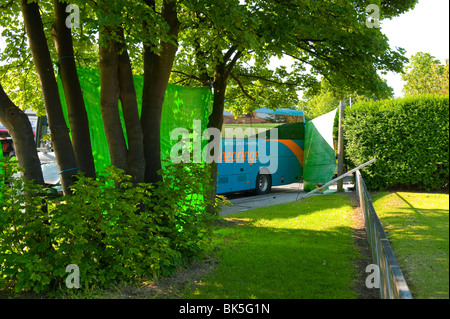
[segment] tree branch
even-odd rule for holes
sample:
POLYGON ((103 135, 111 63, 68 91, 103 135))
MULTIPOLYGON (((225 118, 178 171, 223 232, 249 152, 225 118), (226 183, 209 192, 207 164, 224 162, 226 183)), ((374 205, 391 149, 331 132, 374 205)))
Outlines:
POLYGON ((245 96, 249 98, 250 100, 255 101, 256 99, 249 94, 245 89, 242 83, 235 75, 231 73, 230 75, 233 80, 235 80, 238 85, 245 96))
POLYGON ((0 7, 1 9, 5 9, 11 7, 14 2, 14 0, 10 0, 9 2, 1 6, 0 7))
POLYGON ((238 76, 244 76, 242 77, 252 78, 275 84, 279 85, 290 86, 298 86, 298 84, 296 83, 285 82, 281 82, 274 80, 262 77, 262 76, 255 75, 249 74, 238 74, 238 76))
MULTIPOLYGON (((201 83, 203 83, 203 82, 199 77, 192 75, 190 75, 184 72, 175 70, 170 71, 173 73, 180 74, 186 77, 186 78, 193 79, 201 83)), ((181 82, 183 81, 178 81, 181 82)))
POLYGON ((223 58, 225 63, 228 61, 236 50, 236 47, 234 46, 232 46, 227 52, 224 56, 223 58))
MULTIPOLYGON (((226 66, 224 75, 226 79, 230 74, 235 65, 242 55, 243 53, 242 51, 238 51, 234 56, 231 62, 226 66)), ((229 53, 228 51, 227 54, 229 53)))

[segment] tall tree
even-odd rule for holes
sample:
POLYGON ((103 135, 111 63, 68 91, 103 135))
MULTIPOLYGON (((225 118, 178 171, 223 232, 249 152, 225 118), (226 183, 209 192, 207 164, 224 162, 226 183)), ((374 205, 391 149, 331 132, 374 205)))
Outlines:
POLYGON ((67 3, 57 0, 53 0, 54 10, 54 22, 52 32, 58 59, 58 65, 60 69, 61 79, 67 104, 68 114, 68 119, 70 124, 73 147, 79 170, 83 172, 89 177, 95 177, 95 172, 94 159, 92 154, 92 150, 88 119, 81 88, 76 68, 71 29, 65 24, 69 14, 66 11, 67 3))
POLYGON ((144 182, 145 164, 143 134, 139 116, 136 92, 134 84, 131 61, 128 51, 128 46, 124 30, 130 22, 127 18, 123 16, 123 12, 133 12, 135 3, 129 4, 125 2, 119 2, 114 6, 104 1, 100 1, 96 11, 100 25, 100 37, 99 46, 101 86, 101 101, 102 113, 112 164, 117 167, 124 169, 132 178, 134 182, 144 182), (119 112, 119 100, 121 104, 126 132, 126 140, 123 132, 119 112))
POLYGON ((125 171, 127 163, 127 152, 126 143, 121 124, 119 112, 119 94, 120 94, 118 69, 119 65, 119 58, 117 41, 113 39, 115 31, 110 27, 102 27, 100 31, 100 47, 99 51, 100 63, 100 72, 101 88, 100 99, 103 122, 104 126, 111 159, 111 164, 125 171))
MULTIPOLYGON (((202 85, 207 85, 207 77, 214 80, 214 88, 221 94, 219 87, 222 83, 214 78, 215 74, 229 74, 230 90, 224 95, 228 108, 236 104, 238 109, 247 104, 247 109, 255 108, 263 105, 275 108, 279 106, 280 94, 292 95, 282 102, 286 104, 296 101, 292 91, 309 88, 318 82, 318 76, 326 79, 331 85, 333 93, 348 92, 369 96, 386 92, 386 85, 377 72, 401 71, 406 60, 403 49, 393 50, 389 47, 387 39, 378 28, 367 28, 365 8, 371 1, 358 2, 346 0, 327 2, 262 0, 256 1, 210 1, 206 0, 191 9, 197 14, 190 16, 196 20, 195 27, 183 31, 183 43, 174 73, 177 81, 190 78, 195 79, 202 85), (230 73, 216 72, 216 67, 226 62, 226 53, 232 48, 241 55, 230 73), (271 58, 289 57, 293 63, 289 71, 285 66, 272 71, 268 68, 271 58), (277 87, 285 87, 284 91, 277 87)), ((414 7, 416 0, 410 0, 393 4, 387 1, 380 1, 381 19, 395 16, 414 7)))
MULTIPOLYGON (((180 23, 178 17, 176 0, 164 0, 162 3, 161 16, 168 28, 167 37, 159 41, 158 45, 152 44, 148 42, 144 42, 144 83, 142 101, 142 106, 141 123, 142 123, 145 160, 145 182, 155 182, 161 180, 161 176, 156 173, 161 169, 160 137, 160 133, 162 109, 164 98, 178 46, 177 42, 180 23)), ((155 0, 144 0, 145 4, 153 11, 157 10, 155 0)), ((144 31, 151 33, 152 32, 146 23, 144 31)))
MULTIPOLYGON (((195 78, 205 86, 205 73, 213 79, 214 97, 214 104, 209 126, 221 129, 224 101, 230 107, 237 101, 249 100, 253 108, 257 107, 258 94, 249 94, 261 83, 265 84, 260 86, 268 90, 276 84, 289 84, 282 76, 274 80, 274 73, 268 72, 262 76, 259 71, 266 68, 271 58, 289 56, 295 61, 292 73, 296 75, 297 88, 311 85, 315 82, 312 76, 321 76, 331 83, 336 92, 353 92, 364 95, 370 95, 384 90, 385 86, 377 71, 401 71, 406 58, 402 49, 395 51, 390 48, 386 38, 377 28, 368 28, 365 23, 367 18, 365 8, 369 1, 360 2, 345 0, 328 2, 260 0, 254 1, 212 1, 206 0, 193 9, 197 14, 190 16, 197 20, 195 32, 183 37, 183 53, 197 52, 193 58, 185 57, 178 59, 181 63, 177 65, 176 74, 195 78), (242 95, 230 95, 226 92, 228 81, 241 90, 242 95), (256 68, 248 67, 252 63, 256 64, 256 68), (197 64, 198 70, 192 65, 197 64)), ((393 4, 388 1, 380 1, 383 18, 390 18, 414 7, 416 0, 410 0, 393 4)), ((277 107, 277 103, 265 103, 273 108, 277 107)), ((260 90, 262 96, 265 90, 260 90)), ((213 168, 213 181, 215 173, 213 168)))
POLYGON ((34 181, 35 183, 43 185, 44 181, 40 164, 40 161, 38 157, 32 129, 28 116, 10 100, 0 83, 0 121, 4 124, 14 141, 16 157, 17 157, 19 164, 23 171, 21 173, 24 180, 34 181))
POLYGON ((144 142, 143 138, 143 134, 138 111, 137 99, 132 70, 132 67, 130 59, 123 34, 123 30, 120 30, 121 34, 122 44, 119 44, 119 57, 118 66, 119 86, 120 92, 119 97, 121 102, 127 135, 128 143, 127 163, 126 172, 132 176, 134 182, 144 182, 145 172, 144 142))
POLYGON ((419 52, 411 57, 411 62, 406 68, 406 73, 402 75, 402 80, 407 82, 406 83, 402 91, 407 95, 426 94, 448 94, 449 90, 449 69, 448 58, 443 66, 439 60, 429 53, 419 52))
POLYGON ((63 191, 66 195, 70 193, 70 187, 74 182, 73 176, 78 169, 76 159, 63 113, 56 80, 45 33, 40 14, 38 3, 25 0, 21 0, 20 3, 24 22, 34 63, 39 80, 42 89, 44 101, 54 149, 60 174, 63 191))

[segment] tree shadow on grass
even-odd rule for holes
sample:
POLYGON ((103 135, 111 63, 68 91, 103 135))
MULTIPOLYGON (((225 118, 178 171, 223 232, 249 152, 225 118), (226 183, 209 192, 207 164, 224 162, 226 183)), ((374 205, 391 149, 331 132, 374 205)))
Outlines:
MULTIPOLYGON (((427 201, 423 201, 419 198, 416 202, 408 200, 409 194, 396 193, 386 195, 390 197, 388 202, 383 202, 383 212, 379 213, 381 222, 385 230, 392 248, 414 298, 448 298, 448 274, 449 252, 449 213, 448 209, 435 208, 428 206, 427 201)), ((374 202, 376 207, 376 201, 381 200, 384 196, 377 197, 374 202)), ((430 198, 428 202, 434 200, 430 198)))
POLYGON ((392 240, 395 232, 395 237, 406 238, 410 240, 418 240, 416 241, 430 240, 434 242, 445 242, 447 245, 447 250, 448 252, 449 229, 449 225, 448 221, 449 211, 448 209, 433 208, 428 208, 421 205, 420 206, 411 204, 405 197, 396 192, 395 195, 400 201, 401 206, 393 205, 387 216, 380 216, 380 220, 384 226, 387 233, 392 240))
POLYGON ((275 208, 264 208, 233 215, 233 220, 242 219, 244 224, 223 229, 217 234, 224 239, 217 243, 217 257, 220 263, 213 273, 205 277, 201 283, 187 294, 185 298, 258 299, 345 299, 357 297, 353 289, 355 274, 355 261, 359 256, 355 248, 351 227, 341 226, 343 222, 336 217, 320 220, 319 224, 324 223, 329 225, 321 225, 307 229, 298 228, 296 221, 305 217, 313 219, 315 213, 339 209, 344 206, 352 211, 351 203, 345 195, 345 200, 337 203, 335 198, 308 199, 301 203, 290 203, 279 205, 275 208), (267 221, 276 221, 275 225, 267 221), (274 215, 273 209, 277 209, 274 215))
POLYGON ((219 266, 213 274, 205 278, 200 288, 188 297, 197 298, 260 298, 265 299, 280 298, 287 299, 356 298, 355 294, 352 290, 352 283, 355 275, 354 261, 357 256, 353 246, 353 241, 347 228, 339 227, 329 231, 320 231, 289 229, 278 229, 274 230, 265 228, 245 226, 233 243, 221 248, 218 253, 219 261, 219 266))

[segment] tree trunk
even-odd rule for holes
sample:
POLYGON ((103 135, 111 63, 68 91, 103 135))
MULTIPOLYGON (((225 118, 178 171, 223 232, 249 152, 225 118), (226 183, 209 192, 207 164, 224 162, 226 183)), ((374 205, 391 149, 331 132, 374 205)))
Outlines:
POLYGON ((70 194, 70 187, 74 181, 73 176, 78 169, 74 152, 70 138, 68 129, 63 114, 53 67, 40 15, 38 3, 34 2, 28 3, 28 0, 21 0, 20 3, 22 11, 28 39, 35 66, 43 93, 44 102, 51 134, 52 142, 60 172, 61 182, 64 194, 70 194))
POLYGON ((107 46, 100 46, 99 52, 100 60, 101 99, 101 109, 104 127, 110 152, 111 164, 116 167, 121 169, 126 170, 127 166, 127 149, 119 114, 118 104, 119 96, 119 88, 118 67, 119 63, 118 52, 118 47, 116 41, 111 39, 111 30, 106 28, 105 30, 100 32, 100 37, 104 39, 107 46))
MULTIPOLYGON (((213 109, 208 122, 208 128, 216 128, 222 131, 225 95, 227 84, 227 80, 225 77, 225 62, 216 66, 215 70, 214 79, 214 88, 213 109)), ((214 212, 214 206, 216 194, 217 174, 218 158, 217 155, 210 165, 211 173, 209 182, 210 186, 210 191, 208 195, 208 199, 212 204, 207 207, 208 213, 213 214, 214 212)))
MULTIPOLYGON (((126 170, 127 174, 131 175, 133 182, 138 183, 144 182, 145 168, 144 146, 143 141, 143 134, 139 116, 136 94, 132 72, 131 64, 127 49, 124 44, 120 48, 124 50, 120 53, 118 63, 119 70, 118 70, 120 93, 120 97, 128 139, 128 147, 127 166, 126 170)), ((123 31, 121 36, 123 40, 123 31)))
POLYGON ((90 136, 89 125, 81 88, 76 68, 73 47, 71 30, 66 25, 66 19, 68 15, 65 10, 67 3, 54 0, 55 18, 52 33, 57 53, 62 82, 67 103, 68 117, 71 129, 72 139, 73 146, 78 167, 88 177, 95 177, 95 168, 90 136))
MULTIPOLYGON (((214 88, 213 109, 211 114, 209 117, 208 128, 216 128, 222 131, 225 96, 227 86, 228 78, 233 68, 243 53, 232 47, 224 56, 224 61, 216 65, 214 77, 214 88)), ((209 214, 213 214, 216 194, 217 168, 218 159, 217 156, 211 164, 211 175, 210 182, 211 190, 208 196, 208 200, 213 204, 207 207, 209 214)))
MULTIPOLYGON (((156 173, 161 169, 161 158, 160 133, 162 109, 163 103, 175 56, 178 46, 170 42, 164 42, 161 46, 161 50, 159 54, 152 52, 150 46, 144 46, 144 82, 142 102, 142 111, 141 120, 144 137, 145 173, 145 182, 153 183, 161 180, 161 176, 156 173)), ((164 1, 163 4, 162 16, 169 25, 169 35, 176 39, 178 35, 180 22, 178 20, 176 9, 177 1, 164 1)))
POLYGON ((19 163, 19 167, 23 169, 22 176, 23 180, 31 181, 32 180, 37 184, 44 185, 44 180, 34 138, 32 127, 27 115, 10 100, 0 83, 0 120, 4 125, 13 139, 17 159, 19 163))

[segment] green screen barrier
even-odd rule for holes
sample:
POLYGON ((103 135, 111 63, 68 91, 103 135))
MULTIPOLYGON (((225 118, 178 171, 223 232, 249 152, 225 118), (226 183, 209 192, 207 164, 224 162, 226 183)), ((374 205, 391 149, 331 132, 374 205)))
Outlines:
POLYGON ((336 168, 336 157, 333 142, 333 127, 337 109, 306 123, 305 136, 304 171, 304 191, 312 191, 317 187, 331 181, 336 168))
MULTIPOLYGON (((161 151, 163 159, 169 157, 172 146, 179 141, 170 141, 170 134, 174 128, 184 128, 192 132, 194 120, 200 120, 202 132, 207 128, 208 118, 212 110, 212 93, 210 87, 192 88, 169 84, 166 91, 161 120, 161 151)), ((78 75, 82 90, 88 117, 94 161, 97 172, 102 172, 106 166, 110 165, 110 155, 102 120, 100 104, 100 74, 99 70, 84 68, 77 68, 78 75)), ((134 82, 136 90, 139 114, 141 114, 143 85, 143 76, 134 76, 134 82)), ((58 86, 64 113, 68 127, 70 127, 68 119, 67 106, 60 76, 58 76, 58 86)), ((119 107, 125 139, 127 138, 121 106, 119 100, 119 107)), ((206 145, 207 141, 202 141, 202 147, 206 145)))

